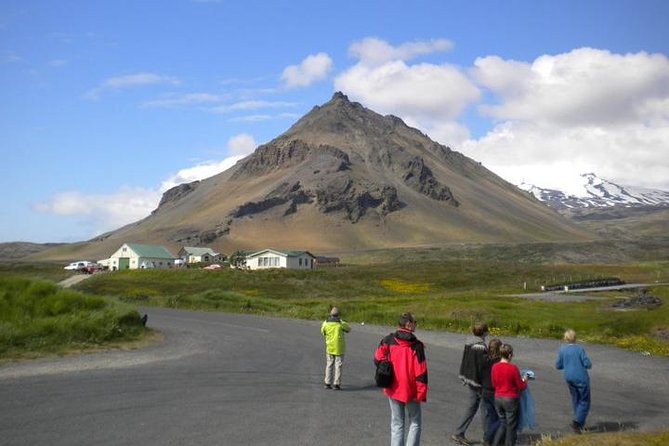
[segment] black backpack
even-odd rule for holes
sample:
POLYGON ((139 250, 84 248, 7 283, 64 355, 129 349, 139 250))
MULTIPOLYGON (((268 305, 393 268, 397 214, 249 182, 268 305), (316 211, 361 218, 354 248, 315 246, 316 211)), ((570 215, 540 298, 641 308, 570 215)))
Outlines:
POLYGON ((375 380, 377 387, 384 388, 390 387, 393 381, 393 368, 392 364, 389 360, 389 356, 390 350, 388 344, 385 344, 385 357, 376 363, 375 380))

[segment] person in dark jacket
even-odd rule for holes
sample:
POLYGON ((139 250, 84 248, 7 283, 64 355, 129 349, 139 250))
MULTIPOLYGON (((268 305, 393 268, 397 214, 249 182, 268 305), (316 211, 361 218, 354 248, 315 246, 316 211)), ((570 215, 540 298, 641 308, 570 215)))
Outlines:
POLYGON ((496 431, 499 425, 499 417, 495 408, 494 395, 494 389, 491 378, 491 369, 494 364, 500 361, 500 349, 502 342, 500 339, 494 338, 488 342, 488 353, 489 361, 487 365, 487 370, 482 376, 482 399, 481 404, 484 416, 485 424, 483 442, 483 446, 488 446, 492 445, 496 431))
POLYGON ((382 389, 389 400, 391 411, 391 446, 416 446, 420 444, 422 425, 421 406, 427 399, 427 386, 428 382, 427 363, 424 346, 415 336, 416 322, 414 315, 408 312, 402 314, 399 318, 397 331, 383 338, 376 350, 374 356, 374 362, 377 363, 386 358, 393 364, 393 380, 390 386, 382 389), (405 430, 405 410, 409 421, 406 443, 404 440, 405 430))
MULTIPOLYGON (((482 399, 482 385, 483 377, 489 373, 489 361, 488 351, 485 340, 488 330, 487 324, 478 321, 472 328, 473 337, 466 342, 463 352, 459 376, 463 383, 467 388, 468 397, 465 407, 465 411, 455 432, 451 437, 451 440, 459 444, 467 446, 474 444, 465 437, 465 433, 477 412, 482 399)), ((485 418, 482 418, 483 426, 485 432, 485 418)))
POLYGON ((573 413, 573 419, 571 426, 575 433, 582 433, 591 404, 589 374, 587 370, 592 367, 592 363, 582 346, 576 344, 576 334, 574 330, 569 329, 564 334, 564 343, 559 349, 555 365, 558 370, 563 370, 564 378, 566 382, 571 396, 573 413))

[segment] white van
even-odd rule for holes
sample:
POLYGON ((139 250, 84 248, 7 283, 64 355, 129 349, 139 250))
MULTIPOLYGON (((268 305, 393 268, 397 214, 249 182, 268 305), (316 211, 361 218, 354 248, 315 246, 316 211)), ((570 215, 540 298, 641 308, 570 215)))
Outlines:
POLYGON ((71 263, 63 268, 66 270, 71 270, 76 271, 82 268, 86 267, 90 265, 93 265, 93 262, 87 261, 79 261, 71 263))

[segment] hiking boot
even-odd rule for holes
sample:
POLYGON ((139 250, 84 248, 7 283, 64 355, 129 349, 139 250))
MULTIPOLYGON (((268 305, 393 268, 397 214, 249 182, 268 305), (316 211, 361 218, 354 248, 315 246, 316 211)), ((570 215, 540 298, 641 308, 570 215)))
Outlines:
POLYGON ((574 432, 574 433, 578 434, 582 434, 583 432, 583 426, 579 423, 575 421, 570 422, 570 426, 574 432))
POLYGON ((325 384, 324 387, 326 389, 332 389, 332 386, 329 384, 325 384))
POLYGON ((335 390, 341 390, 341 389, 340 385, 334 385, 333 388, 335 390))
POLYGON ((455 434, 451 436, 451 440, 456 443, 460 445, 467 446, 471 446, 474 444, 467 439, 466 439, 464 435, 456 434, 455 434))

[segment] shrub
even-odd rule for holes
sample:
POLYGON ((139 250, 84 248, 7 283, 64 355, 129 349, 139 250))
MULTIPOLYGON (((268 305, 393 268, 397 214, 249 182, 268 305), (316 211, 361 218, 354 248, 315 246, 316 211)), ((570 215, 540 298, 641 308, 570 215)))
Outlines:
POLYGON ((133 339, 139 336, 144 330, 140 317, 136 310, 125 304, 103 297, 84 294, 80 292, 60 288, 52 283, 17 277, 1 276, 0 281, 0 349, 0 358, 20 355, 29 352, 58 352, 73 348, 82 348, 91 347, 114 341, 133 339))

